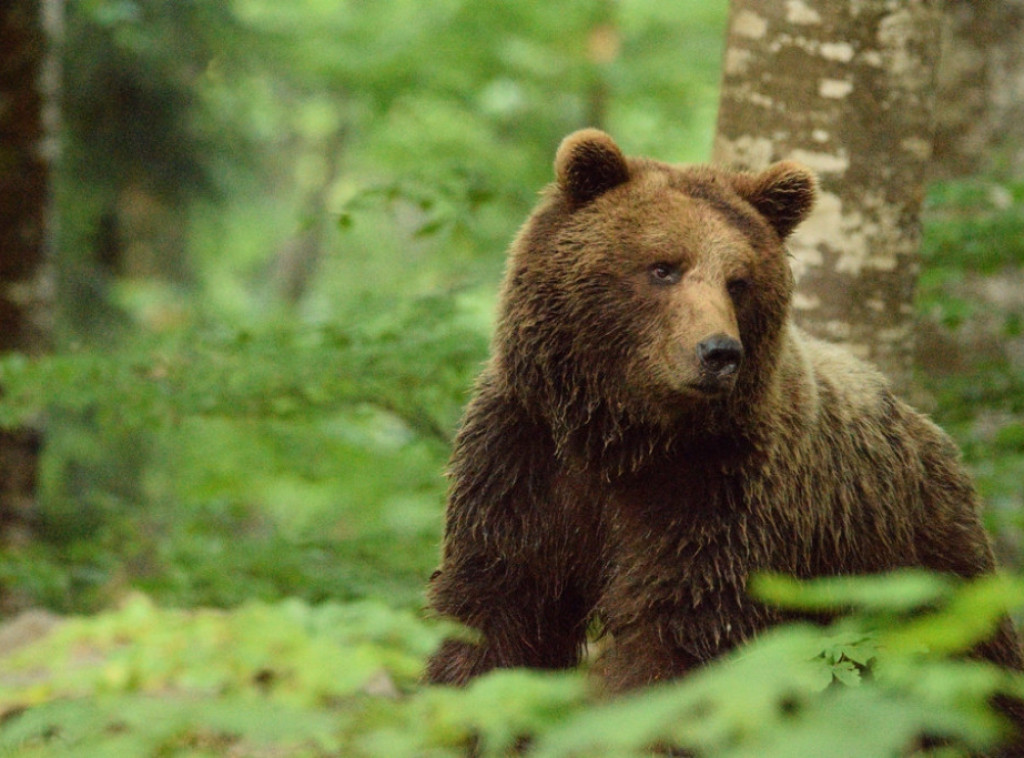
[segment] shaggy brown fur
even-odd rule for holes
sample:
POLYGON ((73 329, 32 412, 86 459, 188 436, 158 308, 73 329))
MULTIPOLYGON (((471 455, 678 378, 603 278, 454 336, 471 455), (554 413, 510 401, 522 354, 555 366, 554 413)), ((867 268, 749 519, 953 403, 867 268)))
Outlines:
MULTIPOLYGON (((774 611, 751 600, 746 590, 751 573, 767 569, 803 577, 883 571, 917 565, 969 577, 994 570, 992 550, 979 521, 979 504, 951 440, 931 422, 895 397, 881 374, 840 349, 812 339, 790 324, 789 311, 793 282, 783 242, 814 204, 815 180, 805 168, 781 162, 758 174, 735 174, 708 167, 681 168, 643 159, 626 159, 608 135, 586 129, 565 139, 556 156, 556 181, 512 245, 493 357, 480 378, 454 448, 443 562, 429 589, 433 608, 481 631, 482 643, 448 642, 429 664, 431 681, 460 684, 493 667, 569 668, 578 662, 590 619, 598 615, 615 641, 601 666, 610 687, 620 691, 678 675, 747 640, 778 619, 774 611)), ((1022 653, 1008 623, 980 653, 1002 665, 1020 669, 1022 653)))

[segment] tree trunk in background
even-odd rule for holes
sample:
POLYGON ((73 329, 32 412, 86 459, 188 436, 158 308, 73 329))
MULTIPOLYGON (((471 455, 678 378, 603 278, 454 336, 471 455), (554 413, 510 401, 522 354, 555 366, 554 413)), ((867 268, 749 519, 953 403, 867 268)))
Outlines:
POLYGON ((990 47, 989 100, 991 111, 992 150, 999 168, 1015 178, 1024 178, 1024 0, 1004 0, 994 4, 1001 10, 996 24, 999 32, 996 44, 990 47))
MULTIPOLYGON (((7 0, 0 16, 0 352, 16 351, 34 356, 48 348, 51 332, 51 274, 47 259, 48 161, 47 120, 55 117, 46 107, 46 89, 55 85, 55 59, 48 58, 43 9, 39 0, 7 0)), ((0 544, 17 544, 30 538, 35 511, 35 487, 42 437, 38 429, 0 430, 0 544)))
POLYGON ((947 0, 943 17, 941 50, 938 68, 934 158, 931 172, 932 178, 950 178, 966 176, 992 168, 993 158, 1000 169, 1019 175, 1024 171, 1024 16, 1024 0, 1003 0, 999 2, 977 2, 973 0, 947 0))
POLYGON ((979 3, 974 0, 947 0, 942 22, 940 56, 937 71, 937 99, 935 109, 935 131, 933 161, 930 177, 934 178, 949 178, 974 174, 981 168, 990 138, 989 104, 990 58, 989 46, 996 31, 995 20, 998 3, 979 3))
POLYGON ((289 240, 277 255, 273 277, 278 294, 291 307, 295 308, 306 294, 322 260, 327 242, 328 226, 334 223, 328 209, 328 202, 331 191, 337 181, 341 165, 341 158, 348 133, 340 124, 326 140, 323 149, 323 174, 303 204, 304 227, 295 238, 289 240))
POLYGON ((846 345, 885 371, 900 391, 909 389, 913 350, 912 298, 918 270, 919 217, 927 165, 932 151, 935 68, 939 49, 940 3, 936 0, 864 0, 854 3, 813 3, 802 0, 732 0, 714 161, 737 168, 757 169, 783 157, 801 161, 818 173, 822 189, 815 212, 798 230, 790 244, 799 286, 794 302, 797 321, 811 333, 846 345))
POLYGON ((605 129, 610 95, 608 76, 608 69, 621 55, 621 33, 617 23, 614 0, 602 0, 595 4, 595 21, 586 40, 586 57, 590 65, 590 74, 591 78, 587 100, 585 125, 605 129))

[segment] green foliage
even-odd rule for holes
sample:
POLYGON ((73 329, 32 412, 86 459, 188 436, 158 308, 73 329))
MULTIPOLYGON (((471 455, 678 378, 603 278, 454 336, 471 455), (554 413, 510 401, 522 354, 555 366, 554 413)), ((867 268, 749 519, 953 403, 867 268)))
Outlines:
POLYGON ((1024 183, 986 178, 939 183, 931 188, 928 196, 922 245, 923 268, 918 285, 918 312, 923 322, 940 337, 934 359, 926 351, 935 343, 927 341, 921 358, 929 363, 929 370, 920 374, 921 385, 935 398, 936 418, 956 438, 973 470, 978 487, 986 503, 988 523, 996 534, 1004 563, 1021 568, 1020 547, 1024 542, 1024 458, 1020 420, 1024 411, 1024 343, 1021 338, 1024 313, 1019 296, 1021 275, 1024 267, 1024 183))
POLYGON ((558 5, 443 2, 336 3, 325 0, 158 3, 150 0, 76 0, 68 4, 67 82, 63 161, 58 172, 60 349, 53 358, 31 364, 10 356, 0 367, 0 424, 44 418, 47 432, 39 526, 44 542, 3 551, 0 572, 17 597, 68 610, 95 609, 135 586, 173 603, 231 605, 250 597, 348 598, 379 592, 413 603, 436 556, 447 441, 484 351, 504 248, 550 174, 554 148, 567 131, 595 122, 623 133, 624 145, 672 159, 701 159, 710 145, 726 3, 571 2, 558 5))
POLYGON ((48 541, 0 553, 0 570, 11 585, 56 607, 82 609, 104 603, 125 580, 178 604, 234 604, 251 597, 302 596, 313 600, 383 595, 415 605, 435 559, 443 489, 442 471, 452 430, 486 348, 484 326, 477 321, 472 299, 453 294, 397 304, 364 301, 361 320, 315 327, 281 327, 259 331, 200 328, 138 341, 117 354, 85 350, 30 361, 13 355, 0 362, 5 401, 0 410, 3 423, 14 424, 41 416, 50 419, 52 444, 62 447, 65 458, 47 461, 41 530, 48 541), (81 467, 103 465, 112 450, 127 449, 142 481, 129 488, 81 479, 81 467))
POLYGON ((11 356, 0 366, 0 423, 45 419, 47 436, 38 528, 42 540, 0 551, 0 575, 15 605, 37 602, 65 610, 95 610, 137 587, 170 604, 236 605, 248 598, 299 596, 311 601, 385 595, 399 604, 415 605, 438 550, 448 439, 484 352, 504 249, 542 186, 550 180, 553 150, 565 132, 595 122, 622 133, 623 145, 678 160, 705 158, 710 142, 726 3, 569 2, 554 9, 543 4, 274 2, 246 0, 231 3, 77 0, 68 5, 68 100, 56 202, 59 217, 60 349, 51 359, 30 363, 11 356))
POLYGON ((929 222, 924 231, 923 254, 928 262, 926 277, 937 276, 952 269, 991 272, 1010 266, 1024 264, 1024 222, 1019 211, 1024 199, 1024 183, 1017 182, 1003 183, 977 179, 938 183, 930 188, 928 203, 929 222))
MULTIPOLYGON (((965 273, 990 275, 1024 266, 1024 216, 1020 213, 1024 200, 1024 183, 1000 183, 978 180, 939 182, 931 188, 926 206, 927 222, 923 229, 922 254, 925 263, 919 281, 918 303, 923 310, 929 311, 947 327, 955 330, 976 313, 977 304, 962 294, 950 297, 949 286, 961 280, 965 273)), ((1002 326, 1007 337, 1019 330, 1020 314, 1010 312, 1002 326)))
POLYGON ((275 420, 306 419, 357 403, 379 404, 416 429, 445 443, 463 402, 463 394, 485 350, 485 334, 459 318, 457 297, 438 296, 395 304, 364 304, 362 322, 319 326, 291 325, 258 333, 219 329, 193 329, 136 344, 123 354, 84 350, 30 361, 19 355, 6 356, 0 368, 6 403, 0 411, 0 424, 15 427, 43 407, 51 414, 91 414, 100 426, 127 428, 178 424, 187 416, 275 420))
POLYGON ((853 758, 901 754, 923 733, 948 740, 948 749, 986 749, 1000 736, 1001 724, 986 702, 996 692, 1024 692, 1020 679, 982 663, 949 657, 989 634, 992 620, 1024 601, 1024 585, 1001 577, 962 585, 922 574, 831 579, 806 583, 766 576, 758 587, 762 596, 799 611, 831 612, 839 606, 856 611, 826 627, 798 624, 774 629, 753 643, 679 681, 611 700, 599 696, 580 672, 497 671, 460 690, 417 684, 424 658, 452 628, 422 621, 414 611, 390 609, 377 601, 310 606, 295 599, 273 604, 250 602, 230 611, 159 609, 145 596, 130 596, 118 610, 61 622, 49 635, 6 656, 0 669, 0 713, 5 714, 0 747, 12 756, 29 756, 60 748, 76 753, 149 755, 458 756, 474 743, 481 756, 504 756, 513 748, 544 757, 650 755, 654 745, 688 747, 700 755, 853 758))
MULTIPOLYGON (((475 741, 483 755, 502 755, 518 744, 542 756, 650 755, 652 745, 678 744, 718 756, 872 756, 897 754, 923 729, 950 738, 953 752, 986 746, 999 732, 986 698, 1022 686, 1001 672, 954 656, 986 633, 1001 612, 1021 605, 1018 583, 999 579, 963 586, 920 574, 805 584, 766 577, 758 589, 771 601, 798 611, 853 611, 827 627, 783 627, 685 680, 608 702, 581 673, 497 672, 461 691, 417 684, 425 655, 449 629, 420 619, 423 586, 438 557, 449 437, 486 349, 503 250, 545 182, 559 138, 590 123, 613 131, 626 150, 676 161, 704 160, 711 141, 726 3, 641 1, 546 3, 415 2, 74 0, 68 4, 63 161, 56 192, 62 341, 52 357, 0 359, 0 426, 39 421, 47 429, 36 541, 0 548, 0 600, 78 613, 41 640, 0 656, 0 753, 13 755, 456 756, 475 741), (289 302, 281 282, 297 273, 304 284, 289 302)), ((1020 340, 1024 313, 1012 307, 994 313, 962 279, 1011 272, 1024 263, 1021 184, 945 183, 930 193, 919 306, 945 332, 964 332, 989 314, 999 341, 1020 340)), ((1018 363, 987 352, 964 372, 924 376, 943 422, 963 446, 1003 542, 1015 550, 1024 534, 1024 387, 1018 363)))
POLYGON ((312 607, 294 600, 271 606, 251 602, 231 612, 161 610, 143 596, 132 596, 118 610, 91 618, 66 620, 49 637, 8 657, 0 675, 0 705, 9 722, 0 736, 0 748, 10 755, 31 755, 46 747, 120 755, 251 755, 267 748, 294 755, 335 755, 343 739, 339 725, 358 715, 360 703, 373 693, 393 698, 414 685, 423 656, 437 644, 446 627, 426 626, 411 611, 392 611, 377 603, 312 607))
MULTIPOLYGON (((681 3, 667 9, 645 0, 610 3, 574 0, 552 9, 540 3, 392 2, 356 5, 310 0, 285 6, 266 0, 244 0, 234 5, 237 21, 261 42, 262 63, 240 71, 218 56, 198 85, 207 109, 235 120, 239 130, 258 140, 253 153, 278 179, 268 185, 247 187, 247 206, 261 205, 248 230, 207 220, 191 251, 203 269, 237 281, 239 271, 227 272, 224 247, 241 249, 236 236, 258 228, 262 238, 246 243, 253 266, 260 265, 324 216, 341 221, 325 233, 316 278, 304 296, 303 311, 329 315, 368 288, 403 297, 459 282, 474 285, 484 278, 493 286, 502 265, 502 252, 541 188, 552 179, 551 163, 558 140, 575 128, 596 123, 621 134, 624 148, 654 151, 669 160, 700 160, 707 156, 715 110, 726 3, 681 3), (687 65, 680 65, 679 50, 688 50, 687 65)), ((266 306, 251 290, 236 302, 250 319, 259 318, 266 306)), ((223 299, 222 284, 209 294, 223 299)))

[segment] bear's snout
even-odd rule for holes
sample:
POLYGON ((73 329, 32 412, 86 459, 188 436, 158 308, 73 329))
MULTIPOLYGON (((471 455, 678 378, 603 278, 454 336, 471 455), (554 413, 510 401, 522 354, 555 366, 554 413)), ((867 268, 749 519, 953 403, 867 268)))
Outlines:
POLYGON ((701 369, 706 378, 721 384, 731 383, 739 369, 743 356, 743 347, 739 340, 724 334, 715 334, 701 341, 697 346, 696 350, 701 369))

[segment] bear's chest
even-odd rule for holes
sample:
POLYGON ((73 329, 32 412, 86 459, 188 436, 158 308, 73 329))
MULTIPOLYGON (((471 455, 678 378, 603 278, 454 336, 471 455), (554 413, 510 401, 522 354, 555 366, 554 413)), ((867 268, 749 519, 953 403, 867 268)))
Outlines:
POLYGON ((762 512, 751 509, 743 483, 709 475, 703 480, 651 483, 647 486, 609 492, 604 509, 605 529, 613 573, 632 576, 636 582, 661 586, 678 596, 690 594, 696 605, 705 592, 745 585, 750 572, 781 567, 774 559, 779 533, 762 512))
POLYGON ((682 471, 681 477, 659 475, 609 491, 604 510, 608 556, 601 610, 610 629, 621 632, 638 624, 656 623, 682 648, 702 661, 745 640, 776 620, 773 612, 751 599, 748 590, 750 577, 760 571, 793 571, 794 541, 778 518, 751 501, 745 480, 722 471, 682 471))

